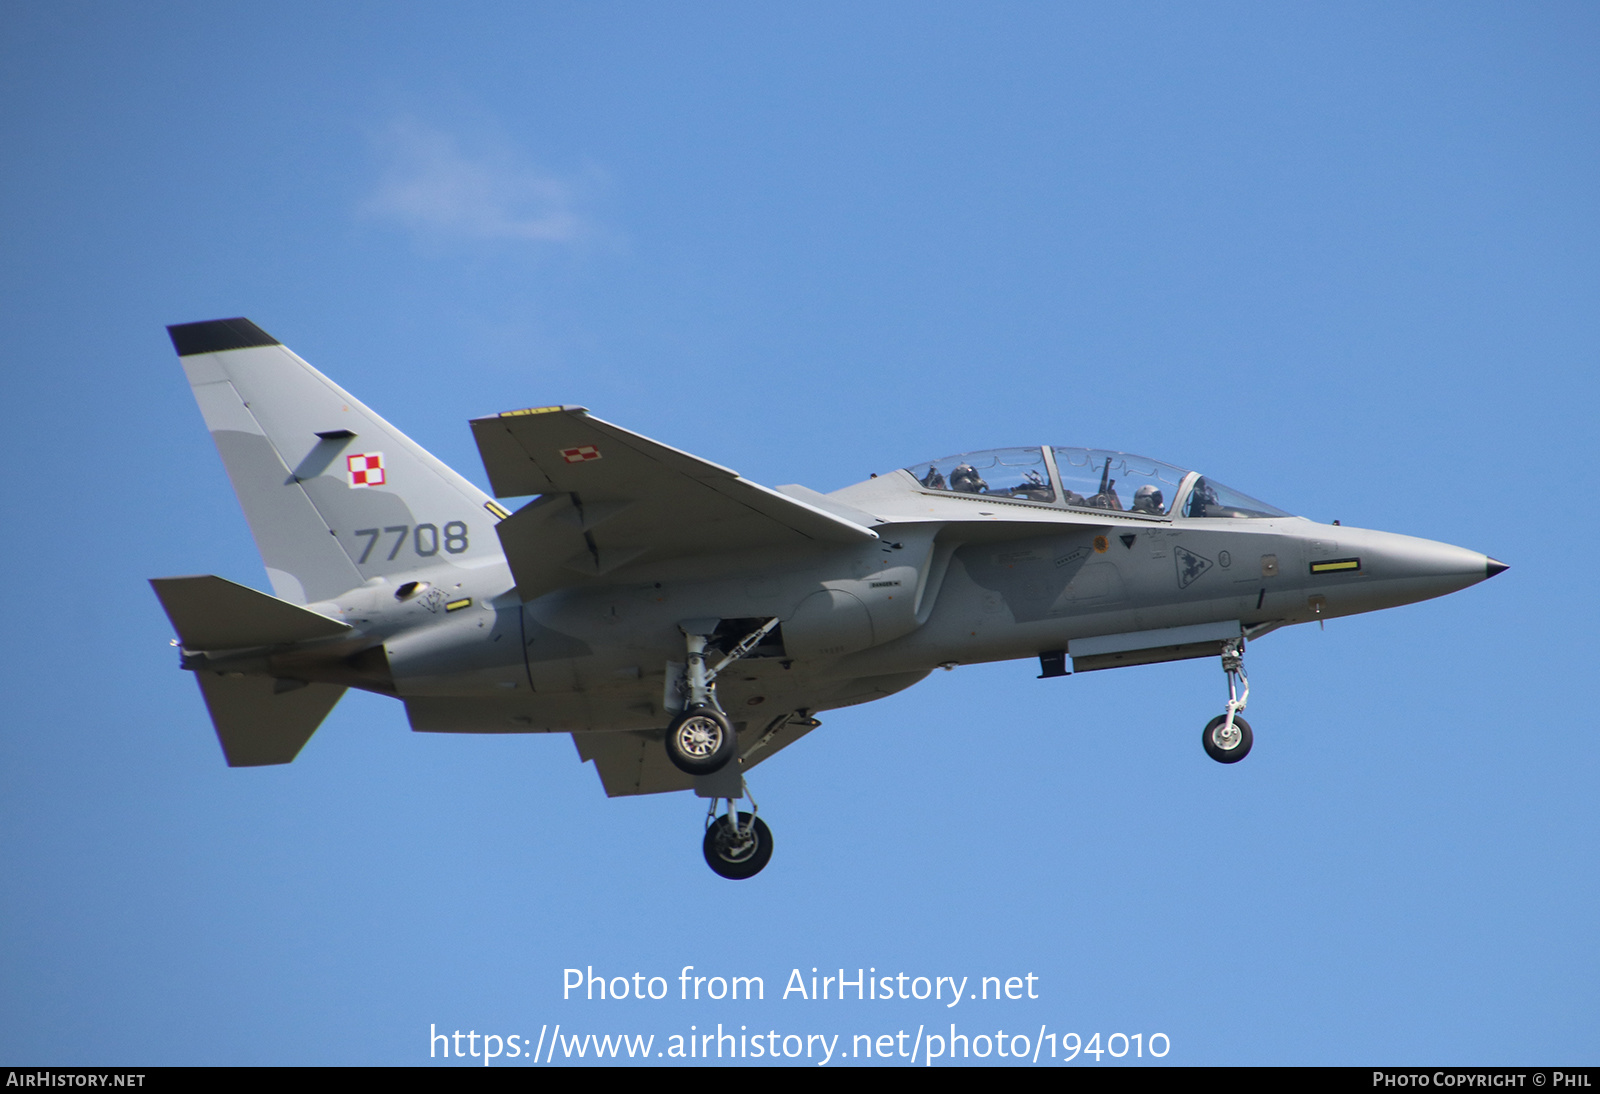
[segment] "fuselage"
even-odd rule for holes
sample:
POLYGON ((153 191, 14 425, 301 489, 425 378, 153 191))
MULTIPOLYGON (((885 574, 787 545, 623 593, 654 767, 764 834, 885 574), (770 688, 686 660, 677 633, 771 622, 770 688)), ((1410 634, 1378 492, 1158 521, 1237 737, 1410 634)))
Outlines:
POLYGON ((1367 612, 1444 595, 1480 581, 1504 567, 1478 552, 1412 537, 1282 516, 1247 519, 1118 512, 1087 515, 1015 498, 936 496, 933 519, 903 519, 929 493, 903 471, 829 495, 864 512, 883 511, 876 541, 857 546, 704 555, 625 570, 614 582, 558 591, 523 604, 504 559, 486 558, 383 578, 311 608, 355 627, 340 648, 382 644, 383 666, 369 677, 327 667, 341 682, 405 698, 417 729, 505 732, 651 729, 665 722, 667 676, 683 657, 682 620, 691 617, 730 621, 730 633, 777 616, 780 630, 719 683, 722 702, 735 719, 793 710, 815 712, 874 699, 909 686, 937 667, 1031 657, 1097 637, 1235 623, 1252 638, 1277 627, 1367 612))

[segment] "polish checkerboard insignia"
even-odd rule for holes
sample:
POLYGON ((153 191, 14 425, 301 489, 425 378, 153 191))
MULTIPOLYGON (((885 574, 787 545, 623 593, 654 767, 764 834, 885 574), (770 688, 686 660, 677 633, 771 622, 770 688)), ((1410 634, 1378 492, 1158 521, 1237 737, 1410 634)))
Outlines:
POLYGON ((354 487, 367 487, 385 484, 386 480, 382 452, 349 455, 347 459, 349 486, 354 487))
POLYGON ((601 459, 601 454, 595 445, 582 445, 576 447, 561 449, 561 455, 566 463, 578 463, 601 459))

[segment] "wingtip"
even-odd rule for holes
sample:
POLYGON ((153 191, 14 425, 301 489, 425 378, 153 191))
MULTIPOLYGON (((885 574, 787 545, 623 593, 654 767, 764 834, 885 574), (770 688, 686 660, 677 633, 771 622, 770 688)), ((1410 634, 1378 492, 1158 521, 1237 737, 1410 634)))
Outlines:
POLYGON ((245 317, 171 325, 166 328, 179 357, 256 347, 280 345, 279 341, 245 317))
POLYGON ((559 404, 547 406, 516 409, 473 420, 486 422, 509 418, 515 418, 554 413, 562 413, 588 415, 588 408, 576 405, 559 404))

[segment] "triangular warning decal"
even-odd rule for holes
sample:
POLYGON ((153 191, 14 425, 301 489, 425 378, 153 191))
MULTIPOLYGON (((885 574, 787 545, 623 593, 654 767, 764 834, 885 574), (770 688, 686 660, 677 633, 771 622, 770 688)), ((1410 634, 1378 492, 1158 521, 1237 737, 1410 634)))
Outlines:
POLYGON ((1174 551, 1179 588, 1185 588, 1212 567, 1213 562, 1183 547, 1177 546, 1174 551))

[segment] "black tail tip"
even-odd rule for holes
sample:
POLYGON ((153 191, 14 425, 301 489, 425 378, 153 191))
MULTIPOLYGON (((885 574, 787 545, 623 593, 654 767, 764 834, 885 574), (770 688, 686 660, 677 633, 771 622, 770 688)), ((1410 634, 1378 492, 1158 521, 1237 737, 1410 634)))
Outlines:
POLYGON ((1509 565, 1498 561, 1489 557, 1486 563, 1486 579, 1491 578, 1509 569, 1509 565))
POLYGON ((279 341, 245 318, 237 318, 172 325, 166 327, 179 357, 263 346, 280 345, 279 341))

